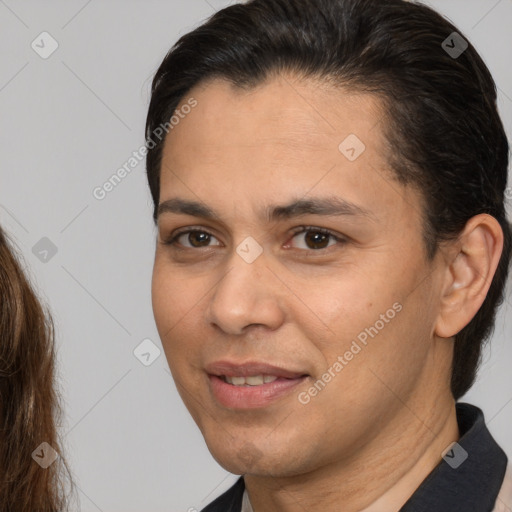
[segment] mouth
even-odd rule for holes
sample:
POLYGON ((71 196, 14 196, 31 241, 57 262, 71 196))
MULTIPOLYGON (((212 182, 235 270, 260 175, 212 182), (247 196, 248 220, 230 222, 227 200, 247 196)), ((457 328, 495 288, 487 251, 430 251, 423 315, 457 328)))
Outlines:
POLYGON ((215 400, 222 406, 233 409, 252 409, 265 407, 290 394, 298 386, 310 376, 303 372, 290 370, 264 363, 256 363, 252 362, 238 364, 231 362, 218 362, 206 367, 212 394, 215 400))

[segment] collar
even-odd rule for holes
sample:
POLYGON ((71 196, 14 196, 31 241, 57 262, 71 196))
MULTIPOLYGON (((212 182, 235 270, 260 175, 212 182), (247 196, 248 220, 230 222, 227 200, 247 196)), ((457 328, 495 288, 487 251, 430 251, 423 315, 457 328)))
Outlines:
POLYGON ((493 509, 504 478, 507 464, 507 456, 494 440, 486 427, 482 410, 469 404, 459 403, 456 407, 460 436, 458 443, 447 453, 439 465, 435 468, 401 509, 400 512, 422 512, 426 511, 447 512, 459 511, 470 512, 489 512, 493 509))

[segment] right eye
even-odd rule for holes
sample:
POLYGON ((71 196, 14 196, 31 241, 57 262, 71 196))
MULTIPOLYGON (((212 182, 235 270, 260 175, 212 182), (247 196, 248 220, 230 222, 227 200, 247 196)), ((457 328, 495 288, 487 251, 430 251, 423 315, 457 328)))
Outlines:
MULTIPOLYGON (((210 243, 212 239, 216 240, 215 236, 203 230, 189 229, 183 229, 172 235, 171 239, 165 242, 166 245, 178 246, 182 246, 183 248, 190 249, 205 247, 210 247, 210 243)), ((219 243, 213 245, 220 245, 220 241, 219 243)))

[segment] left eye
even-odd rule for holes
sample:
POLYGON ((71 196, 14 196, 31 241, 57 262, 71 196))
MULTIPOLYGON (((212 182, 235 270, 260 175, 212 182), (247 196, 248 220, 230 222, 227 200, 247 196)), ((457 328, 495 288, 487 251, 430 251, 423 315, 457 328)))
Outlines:
POLYGON ((293 239, 302 240, 302 244, 299 244, 298 248, 309 250, 317 250, 324 249, 333 245, 337 242, 343 242, 343 240, 329 231, 317 228, 308 228, 294 234, 293 239))

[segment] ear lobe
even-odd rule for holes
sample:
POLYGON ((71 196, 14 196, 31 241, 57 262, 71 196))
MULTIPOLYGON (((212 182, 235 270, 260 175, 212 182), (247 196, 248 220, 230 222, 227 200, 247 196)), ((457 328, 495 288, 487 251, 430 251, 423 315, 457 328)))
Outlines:
POLYGON ((486 214, 480 214, 470 219, 461 234, 448 250, 454 251, 455 255, 448 266, 440 304, 440 309, 434 331, 439 337, 448 338, 454 336, 467 325, 476 314, 484 301, 497 268, 503 248, 503 233, 501 227, 495 218, 486 214))

